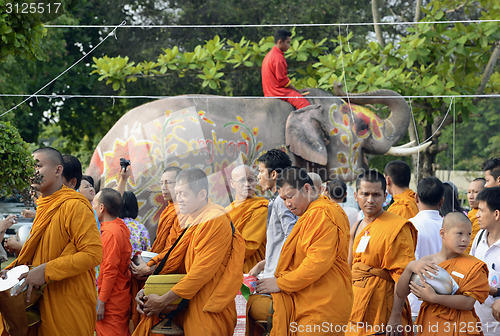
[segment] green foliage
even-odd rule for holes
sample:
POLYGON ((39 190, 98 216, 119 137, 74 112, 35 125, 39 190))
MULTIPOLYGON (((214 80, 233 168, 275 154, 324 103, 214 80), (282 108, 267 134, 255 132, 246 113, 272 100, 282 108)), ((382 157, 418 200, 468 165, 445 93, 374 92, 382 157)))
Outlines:
POLYGON ((0 61, 4 60, 9 55, 13 55, 41 59, 42 55, 38 51, 42 39, 46 34, 46 30, 42 24, 40 16, 13 11, 7 13, 8 8, 5 0, 0 0, 0 61))
POLYGON ((28 148, 28 144, 21 138, 17 130, 8 122, 0 122, 0 196, 8 195, 14 193, 18 193, 30 187, 30 179, 34 173, 34 161, 28 148))

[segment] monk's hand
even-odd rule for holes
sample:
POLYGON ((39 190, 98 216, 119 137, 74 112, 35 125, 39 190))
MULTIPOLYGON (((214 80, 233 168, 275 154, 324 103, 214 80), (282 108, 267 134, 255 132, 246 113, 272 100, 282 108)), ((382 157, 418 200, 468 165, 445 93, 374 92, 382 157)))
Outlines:
POLYGON ((46 262, 32 269, 28 272, 20 275, 19 280, 24 278, 25 280, 21 287, 18 290, 16 294, 17 295, 23 291, 27 286, 27 296, 26 300, 29 302, 33 288, 40 288, 45 282, 45 274, 46 262))
POLYGON ((416 260, 418 261, 412 261, 409 265, 412 272, 419 275, 423 283, 424 281, 425 283, 425 276, 429 279, 433 279, 433 276, 437 276, 438 274, 438 269, 436 265, 432 262, 428 261, 422 261, 416 260))
POLYGON ((1 270, 0 273, 0 278, 2 279, 6 279, 6 275, 8 270, 1 270))
POLYGON ((386 330, 386 336, 397 336, 401 335, 401 332, 397 331, 399 330, 404 330, 404 329, 402 325, 402 319, 401 314, 399 314, 392 312, 387 323, 386 330))
POLYGON ((434 303, 436 295, 437 295, 434 289, 428 284, 424 282, 422 287, 419 285, 412 281, 411 281, 409 286, 411 291, 419 300, 426 301, 430 303, 434 303))
POLYGON ((24 209, 22 210, 21 211, 21 215, 25 218, 35 218, 36 212, 35 210, 24 209))
POLYGON ((257 277, 260 272, 264 269, 265 265, 265 260, 261 260, 263 261, 259 261, 248 273, 248 275, 257 277))
POLYGON ((492 305, 492 314, 495 319, 499 322, 500 322, 500 299, 497 299, 492 305))
POLYGON ((267 293, 276 293, 281 291, 277 284, 277 280, 274 276, 270 278, 262 279, 257 281, 256 292, 260 294, 267 293))
POLYGON ((147 299, 144 304, 143 310, 146 315, 147 316, 158 315, 166 308, 167 304, 166 304, 161 296, 155 294, 151 294, 146 297, 147 299))
POLYGON ((98 321, 104 318, 105 310, 105 302, 98 300, 97 315, 97 321, 98 321))
POLYGON ((137 279, 141 280, 146 278, 153 273, 156 267, 156 265, 150 266, 152 267, 148 266, 140 257, 140 261, 139 265, 135 265, 134 263, 130 263, 129 267, 132 275, 137 279))
POLYGON ((137 294, 135 298, 135 299, 137 303, 137 307, 136 309, 139 313, 144 314, 145 314, 144 309, 143 311, 145 302, 147 299, 144 295, 144 289, 141 289, 137 294))

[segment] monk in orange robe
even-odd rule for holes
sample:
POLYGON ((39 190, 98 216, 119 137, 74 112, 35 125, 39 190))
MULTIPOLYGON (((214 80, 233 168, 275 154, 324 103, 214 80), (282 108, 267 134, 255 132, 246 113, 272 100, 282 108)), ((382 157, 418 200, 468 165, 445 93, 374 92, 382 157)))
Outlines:
POLYGON ((131 298, 130 287, 131 277, 129 267, 132 248, 130 241, 130 232, 126 224, 117 216, 122 205, 122 198, 118 191, 104 187, 96 196, 94 200, 94 208, 101 224, 101 235, 103 250, 103 258, 98 279, 98 302, 96 331, 98 336, 113 335, 130 335, 129 328, 129 323, 130 302, 131 298))
POLYGON ((255 189, 257 182, 255 174, 248 166, 243 165, 234 168, 231 174, 231 185, 235 192, 235 200, 226 209, 235 227, 242 235, 245 240, 245 259, 243 271, 246 275, 258 262, 265 259, 266 234, 266 230, 268 210, 268 200, 262 197, 255 197, 255 189))
POLYGON ((159 320, 158 315, 174 301, 180 298, 190 299, 188 307, 175 317, 175 323, 182 327, 186 336, 204 335, 223 336, 232 335, 236 322, 236 312, 234 299, 242 283, 245 246, 244 240, 237 230, 233 231, 230 219, 223 208, 208 201, 208 181, 204 172, 196 167, 179 172, 175 189, 180 215, 179 222, 184 234, 172 251, 160 274, 175 273, 186 273, 185 277, 163 296, 152 294, 145 296, 143 289, 137 294, 138 310, 143 316, 133 335, 137 336, 152 335, 151 329, 159 320))
POLYGON ((384 173, 386 180, 387 192, 393 196, 393 201, 387 210, 388 211, 396 214, 407 219, 415 217, 418 212, 415 196, 415 192, 410 189, 409 185, 411 178, 411 170, 409 165, 403 161, 396 160, 388 163, 385 168, 384 173))
POLYGON ((144 283, 147 278, 154 270, 153 266, 160 262, 177 237, 181 230, 178 223, 177 216, 177 212, 175 204, 175 195, 174 190, 176 177, 181 170, 179 167, 172 166, 166 168, 163 172, 160 183, 163 198, 167 205, 161 213, 157 229, 156 237, 151 248, 151 252, 160 254, 152 259, 147 264, 142 262, 138 265, 131 263, 130 265, 132 277, 131 284, 131 291, 132 295, 131 304, 131 317, 132 331, 138 325, 140 316, 136 309, 135 297, 140 289, 144 286, 144 283))
POLYGON ((95 282, 95 267, 100 264, 102 257, 102 249, 100 235, 96 225, 93 209, 88 200, 81 194, 64 186, 62 181, 63 159, 58 151, 48 146, 34 151, 33 156, 37 163, 35 169, 42 177, 42 182, 36 181, 31 185, 40 192, 40 197, 37 201, 38 208, 29 237, 16 260, 5 269, 21 265, 35 266, 29 272, 22 275, 25 279, 22 289, 26 287, 28 298, 34 289, 46 284, 43 290, 43 296, 38 302, 41 318, 41 322, 29 328, 28 335, 52 336, 75 335, 89 336, 93 334, 95 329, 97 300, 95 282))
POLYGON ((476 215, 478 211, 478 203, 476 199, 477 194, 482 191, 485 187, 486 180, 483 178, 475 178, 470 184, 468 188, 467 196, 470 208, 471 208, 467 215, 472 224, 471 242, 470 242, 469 246, 466 251, 467 255, 470 252, 474 239, 480 229, 478 221, 476 215))
POLYGON ((271 335, 277 336, 292 335, 344 335, 343 329, 347 324, 353 300, 350 269, 347 261, 349 234, 349 225, 347 217, 338 204, 332 202, 324 196, 319 196, 306 170, 298 167, 289 167, 282 172, 278 180, 279 193, 285 204, 299 218, 283 246, 274 277, 258 280, 256 289, 258 293, 272 293, 274 311, 271 335))
POLYGON ((469 244, 471 229, 471 223, 463 213, 453 212, 445 216, 443 223, 443 227, 440 231, 443 244, 440 252, 409 263, 398 283, 396 295, 400 298, 404 298, 411 292, 423 301, 414 329, 421 335, 483 335, 480 329, 481 323, 474 311, 475 301, 484 302, 489 295, 488 270, 485 263, 474 257, 464 253, 469 244), (419 274, 429 277, 437 273, 436 265, 443 267, 458 284, 458 288, 453 295, 438 295, 433 288, 424 282, 424 287, 409 281, 413 273, 419 274))
POLYGON ((284 57, 284 53, 289 49, 291 40, 291 32, 281 29, 276 32, 274 37, 275 45, 265 57, 263 61, 261 70, 263 91, 265 97, 282 97, 280 99, 288 102, 298 109, 311 105, 305 97, 301 94, 305 94, 305 90, 298 90, 292 85, 287 73, 287 63, 284 57))
MULTIPOLYGON (((414 255, 417 239, 417 231, 410 222, 400 216, 383 210, 383 205, 386 195, 386 188, 384 175, 372 170, 360 175, 357 179, 355 197, 364 215, 363 220, 352 227, 351 232, 350 253, 349 260, 352 264, 352 271, 354 302, 346 335, 369 335, 379 332, 385 332, 384 328, 390 320, 394 294, 394 287, 409 262, 415 259, 414 255)), ((405 309, 405 323, 411 323, 410 309, 405 309)))

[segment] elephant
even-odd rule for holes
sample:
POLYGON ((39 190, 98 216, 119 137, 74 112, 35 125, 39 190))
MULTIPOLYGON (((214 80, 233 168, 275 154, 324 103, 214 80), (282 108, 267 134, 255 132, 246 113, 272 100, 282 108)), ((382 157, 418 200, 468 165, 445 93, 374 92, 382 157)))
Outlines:
POLYGON ((173 165, 183 168, 198 167, 204 170, 210 178, 210 198, 223 205, 228 205, 232 199, 228 181, 231 169, 240 164, 254 165, 260 154, 272 148, 281 148, 289 154, 294 164, 319 174, 325 180, 337 177, 347 181, 352 180, 367 167, 364 153, 381 155, 385 153, 408 155, 424 147, 402 148, 393 147, 407 132, 411 115, 409 107, 404 98, 392 90, 380 90, 346 96, 341 86, 335 86, 335 96, 323 90, 311 88, 308 100, 311 105, 296 111, 289 103, 273 98, 238 98, 204 95, 176 96, 147 103, 131 110, 119 119, 99 143, 93 154, 87 173, 103 186, 112 187, 117 184, 120 168, 119 161, 121 157, 131 160, 133 174, 129 180, 129 190, 135 191, 140 207, 140 217, 148 229, 152 232, 162 210, 163 202, 159 188, 159 181, 164 168, 173 165), (373 104, 378 103, 386 105, 392 111, 384 120, 362 104, 373 104))

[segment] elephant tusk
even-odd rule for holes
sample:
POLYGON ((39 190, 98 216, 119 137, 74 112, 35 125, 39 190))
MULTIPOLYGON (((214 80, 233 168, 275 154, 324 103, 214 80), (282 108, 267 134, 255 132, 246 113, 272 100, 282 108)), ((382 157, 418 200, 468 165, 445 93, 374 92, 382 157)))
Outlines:
POLYGON ((402 148, 408 148, 414 145, 417 142, 414 140, 412 141, 411 141, 405 144, 399 146, 391 147, 393 148, 397 148, 395 149, 402 148))
POLYGON ((406 148, 407 147, 402 148, 401 146, 399 147, 392 147, 384 154, 386 155, 401 156, 408 156, 416 154, 423 151, 428 147, 430 146, 432 142, 430 141, 425 143, 424 143, 417 146, 406 148))

